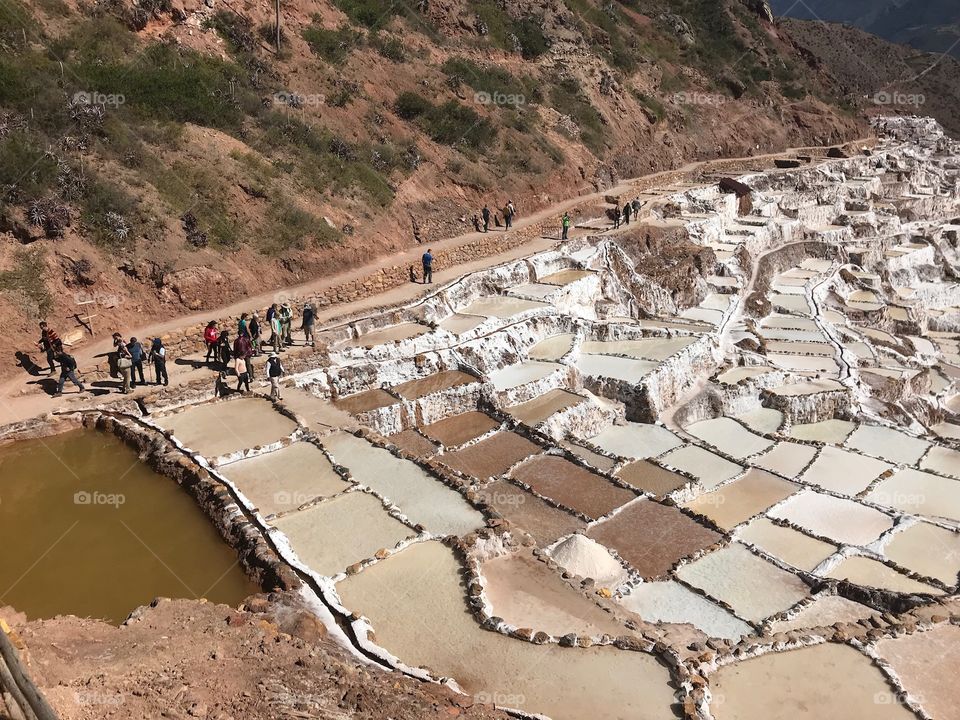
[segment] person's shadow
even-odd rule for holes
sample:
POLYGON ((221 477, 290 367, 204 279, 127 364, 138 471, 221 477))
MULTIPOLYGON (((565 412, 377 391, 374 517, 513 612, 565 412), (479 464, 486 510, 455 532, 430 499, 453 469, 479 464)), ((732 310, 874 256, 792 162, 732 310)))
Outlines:
POLYGON ((18 351, 14 354, 17 360, 17 366, 22 368, 30 375, 35 377, 40 375, 43 370, 40 366, 36 364, 28 354, 22 351, 18 351))

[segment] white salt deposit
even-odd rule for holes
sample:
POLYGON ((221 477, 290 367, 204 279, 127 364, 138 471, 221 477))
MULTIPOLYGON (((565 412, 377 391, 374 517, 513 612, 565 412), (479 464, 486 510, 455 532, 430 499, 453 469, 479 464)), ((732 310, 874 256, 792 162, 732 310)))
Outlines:
POLYGON ((626 458, 641 459, 658 456, 683 444, 682 440, 665 428, 657 425, 628 422, 624 425, 613 425, 590 439, 591 443, 611 454, 626 458))
POLYGON ((874 509, 855 502, 807 490, 803 490, 769 512, 770 516, 791 522, 817 535, 829 538, 837 542, 855 545, 865 545, 875 540, 884 532, 893 526, 893 520, 888 516, 874 509))
POLYGON ((852 448, 858 449, 867 454, 882 458, 895 463, 914 464, 921 458, 930 446, 929 442, 913 437, 895 429, 878 426, 866 425, 860 425, 847 440, 846 445, 852 448))
POLYGON ((764 451, 773 446, 774 442, 750 432, 738 422, 730 418, 720 417, 695 423, 685 428, 687 432, 715 447, 725 454, 740 460, 764 451))
POLYGON ((644 620, 649 622, 680 623, 688 623, 699 629, 709 636, 738 641, 742 636, 752 634, 753 630, 750 626, 713 602, 691 591, 679 583, 671 580, 660 582, 648 582, 635 587, 630 594, 618 600, 624 607, 640 616, 644 620))
POLYGON ((550 556, 566 571, 577 576, 594 579, 598 586, 613 589, 620 585, 627 577, 627 572, 603 545, 581 534, 573 534, 549 550, 550 556))

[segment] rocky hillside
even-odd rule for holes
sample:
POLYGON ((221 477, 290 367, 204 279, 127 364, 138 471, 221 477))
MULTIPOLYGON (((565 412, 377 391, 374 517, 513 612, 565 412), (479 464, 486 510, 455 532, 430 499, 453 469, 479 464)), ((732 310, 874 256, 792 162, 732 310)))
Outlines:
POLYGON ((296 283, 432 239, 466 232, 484 202, 496 209, 512 198, 523 215, 580 192, 608 187, 613 181, 707 157, 746 154, 801 144, 829 144, 863 134, 863 126, 841 102, 837 85, 782 36, 763 0, 622 0, 434 0, 386 5, 376 0, 314 0, 283 4, 279 53, 271 4, 212 0, 3 0, 0 14, 0 308, 12 321, 3 346, 5 359, 26 346, 40 316, 49 316, 63 333, 77 327, 73 314, 96 314, 101 329, 223 304, 258 290, 296 283))

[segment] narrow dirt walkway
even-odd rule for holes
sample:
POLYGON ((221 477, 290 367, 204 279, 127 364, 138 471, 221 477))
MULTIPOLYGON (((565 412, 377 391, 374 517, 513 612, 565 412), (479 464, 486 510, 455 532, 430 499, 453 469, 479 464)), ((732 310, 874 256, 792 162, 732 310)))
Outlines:
MULTIPOLYGON (((677 169, 663 171, 622 181, 617 186, 587 195, 574 197, 517 220, 512 231, 537 230, 537 236, 511 250, 452 267, 437 268, 434 273, 435 284, 430 288, 417 283, 404 284, 377 295, 319 310, 317 318, 318 327, 380 307, 410 302, 463 275, 547 250, 559 242, 561 214, 583 206, 597 205, 610 195, 633 196, 642 192, 663 195, 678 191, 676 184, 682 182, 691 183, 700 173, 728 171, 732 173, 744 172, 738 165, 747 163, 754 167, 764 164, 772 167, 775 159, 823 149, 799 147, 768 154, 691 162, 677 169)), ((417 246, 395 254, 378 258, 365 266, 305 283, 246 298, 231 305, 122 330, 125 337, 151 338, 214 319, 237 316, 254 308, 266 308, 280 297, 294 298, 317 294, 348 282, 376 274, 381 268, 399 264, 416 265, 424 248, 417 246)), ((0 425, 26 419, 39 414, 67 408, 77 396, 69 394, 56 400, 51 398, 36 381, 46 378, 20 374, 0 384, 0 425)), ((104 336, 73 351, 82 375, 83 369, 112 350, 110 336, 104 336)), ((431 248, 440 251, 480 240, 489 235, 473 232, 430 243, 431 248)), ((171 384, 177 385, 194 380, 205 370, 179 366, 168 360, 171 384)), ((570 237, 595 234, 598 230, 574 228, 570 237)), ((860 138, 845 145, 872 143, 874 138, 860 138)), ((69 382, 64 391, 70 393, 75 389, 69 382)), ((138 395, 151 391, 152 386, 146 386, 138 395)))

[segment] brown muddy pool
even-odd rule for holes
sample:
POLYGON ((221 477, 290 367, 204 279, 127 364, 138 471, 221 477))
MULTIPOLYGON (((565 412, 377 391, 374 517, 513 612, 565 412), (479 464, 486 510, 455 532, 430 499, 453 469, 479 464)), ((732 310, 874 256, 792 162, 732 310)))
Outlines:
POLYGON ((137 453, 110 434, 79 430, 48 438, 21 442, 0 449, 0 547, 6 548, 0 568, 0 605, 11 605, 31 618, 48 618, 63 614, 100 618, 119 624, 136 608, 160 596, 175 598, 202 598, 234 606, 259 589, 243 574, 234 551, 226 545, 194 500, 173 481, 158 474, 138 460, 137 453))

